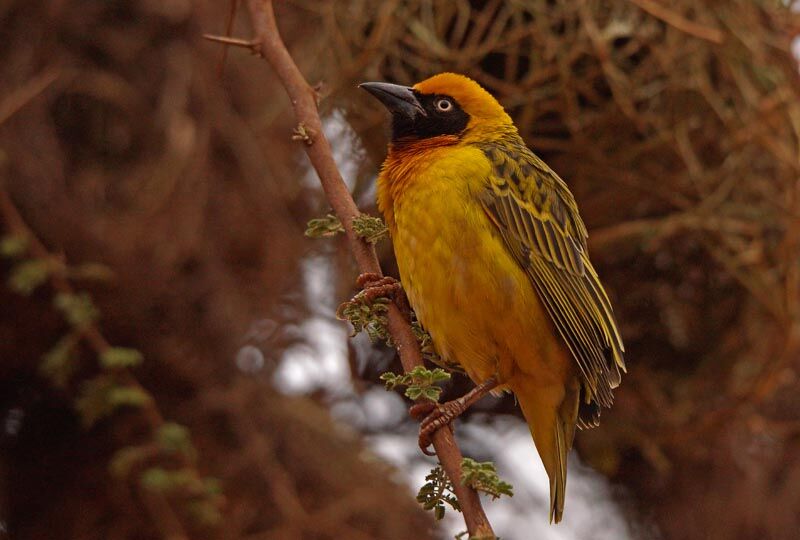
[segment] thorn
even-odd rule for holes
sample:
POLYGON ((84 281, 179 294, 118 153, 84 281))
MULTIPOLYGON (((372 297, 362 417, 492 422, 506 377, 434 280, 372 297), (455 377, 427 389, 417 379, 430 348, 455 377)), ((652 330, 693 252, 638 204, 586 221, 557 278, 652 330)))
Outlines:
POLYGON ((321 80, 315 84, 312 88, 315 100, 317 106, 319 106, 323 98, 323 92, 326 87, 325 82, 321 80))
POLYGON ((203 37, 208 40, 230 46, 234 46, 249 49, 254 54, 261 56, 263 56, 261 49, 261 42, 257 39, 248 40, 237 38, 208 34, 204 34, 203 37))
POLYGON ((313 143, 313 136, 316 134, 313 130, 305 126, 304 122, 300 122, 293 130, 292 140, 303 141, 306 145, 311 146, 313 143))

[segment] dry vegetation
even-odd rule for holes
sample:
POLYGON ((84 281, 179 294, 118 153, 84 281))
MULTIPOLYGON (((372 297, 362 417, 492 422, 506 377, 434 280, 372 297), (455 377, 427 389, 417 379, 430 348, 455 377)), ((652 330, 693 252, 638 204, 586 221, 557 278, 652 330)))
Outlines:
MULTIPOLYGON (((800 22, 780 1, 398 1, 351 0, 342 2, 293 1, 278 11, 283 30, 308 80, 324 80, 325 108, 341 107, 365 139, 372 173, 383 152, 383 114, 354 92, 355 82, 384 79, 407 84, 444 69, 465 72, 495 92, 514 117, 528 142, 573 188, 588 226, 593 257, 618 309, 627 345, 630 372, 601 428, 578 435, 579 450, 586 461, 631 489, 640 512, 654 518, 667 538, 790 538, 800 527, 796 506, 800 493, 800 79, 789 49, 800 22)), ((135 373, 168 418, 189 425, 199 452, 198 469, 222 480, 226 501, 222 534, 234 538, 408 538, 409 528, 420 539, 428 521, 378 466, 361 463, 358 444, 332 429, 321 407, 310 399, 287 399, 270 391, 268 377, 242 378, 232 360, 253 320, 271 319, 282 329, 254 339, 272 366, 308 312, 297 279, 299 259, 315 247, 301 238, 305 221, 326 211, 317 194, 303 184, 282 90, 259 60, 231 51, 223 79, 217 77, 218 48, 199 39, 203 32, 223 33, 227 6, 214 2, 132 0, 118 3, 65 1, 40 5, 28 2, 0 2, 0 179, 33 232, 71 264, 101 261, 116 275, 111 283, 77 283, 92 292, 103 316, 99 324, 112 343, 140 348, 147 360, 135 373)), ((134 415, 125 414, 85 434, 69 410, 81 377, 64 391, 53 390, 36 375, 40 358, 66 330, 45 287, 26 299, 0 287, 0 410, 25 412, 19 436, 2 435, 0 515, 19 538, 42 538, 54 530, 69 538, 149 538, 156 535, 136 483, 114 482, 105 470, 115 449, 132 444, 134 415)), ((248 37, 250 26, 241 12, 233 34, 248 37)), ((341 298, 353 279, 342 261, 341 298)))
MULTIPOLYGON (((350 10, 303 5, 319 15, 338 63, 334 69, 344 90, 360 79, 385 79, 408 84, 444 69, 466 73, 494 91, 508 109, 528 142, 571 184, 590 229, 590 244, 620 312, 631 368, 614 411, 607 416, 601 429, 580 435, 578 443, 585 459, 643 495, 643 508, 658 504, 660 509, 651 511, 670 539, 704 530, 709 538, 783 537, 800 525, 791 503, 800 497, 800 402, 797 397, 800 342, 800 84, 796 59, 790 54, 790 42, 800 31, 800 19, 779 2, 680 2, 628 1, 443 2, 423 1, 385 2, 376 10, 367 2, 349 2, 350 10)), ((383 120, 351 106, 351 118, 367 132, 383 120)))

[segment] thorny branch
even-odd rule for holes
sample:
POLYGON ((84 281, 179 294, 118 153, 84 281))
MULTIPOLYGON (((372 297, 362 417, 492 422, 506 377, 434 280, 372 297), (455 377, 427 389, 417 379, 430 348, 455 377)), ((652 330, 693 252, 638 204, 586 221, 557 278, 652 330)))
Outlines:
MULTIPOLYGON (((290 98, 298 124, 306 136, 303 147, 319 177, 328 201, 344 226, 350 247, 361 272, 382 274, 373 246, 354 233, 352 222, 360 214, 333 159, 330 145, 324 135, 317 107, 317 94, 307 82, 292 59, 279 34, 271 0, 249 0, 248 5, 255 33, 255 40, 226 40, 231 44, 246 47, 264 57, 275 71, 290 98)), ((441 463, 452 482, 461 507, 470 536, 494 538, 494 534, 475 490, 461 483, 462 455, 450 430, 438 430, 433 437, 433 445, 441 463)), ((423 364, 419 346, 409 324, 395 305, 391 304, 388 310, 388 327, 399 354, 405 372, 423 364)))

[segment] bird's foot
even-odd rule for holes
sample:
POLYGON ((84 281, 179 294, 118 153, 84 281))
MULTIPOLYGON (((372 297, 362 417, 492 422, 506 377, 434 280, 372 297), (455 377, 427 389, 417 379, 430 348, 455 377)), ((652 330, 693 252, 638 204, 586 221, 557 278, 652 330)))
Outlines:
POLYGON ((496 379, 492 377, 474 388, 466 394, 456 399, 441 404, 429 401, 424 401, 416 404, 409 409, 409 414, 417 420, 421 420, 418 439, 419 447, 424 454, 431 456, 436 454, 428 449, 432 442, 431 438, 433 433, 446 426, 452 430, 452 421, 466 411, 470 406, 492 390, 498 385, 496 379))
POLYGON ((392 298, 397 306, 406 318, 410 318, 411 310, 409 302, 401 283, 393 277, 386 276, 382 276, 376 273, 362 273, 357 278, 356 283, 362 290, 358 295, 363 302, 372 303, 378 298, 392 298))
POLYGON ((458 399, 441 404, 428 401, 416 404, 410 408, 409 412, 411 416, 421 421, 419 430, 418 443, 421 450, 424 454, 432 456, 436 453, 428 449, 432 443, 431 437, 433 433, 446 426, 452 431, 453 427, 451 422, 466 410, 466 407, 460 407, 457 403, 458 399))

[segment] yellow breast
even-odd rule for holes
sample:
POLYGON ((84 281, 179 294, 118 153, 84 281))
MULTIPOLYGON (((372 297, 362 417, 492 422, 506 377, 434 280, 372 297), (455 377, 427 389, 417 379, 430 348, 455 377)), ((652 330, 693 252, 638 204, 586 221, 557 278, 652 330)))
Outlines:
POLYGON ((439 354, 451 361, 460 363, 474 381, 481 382, 493 375, 508 380, 518 368, 533 373, 544 382, 563 378, 562 362, 549 362, 550 367, 538 365, 555 355, 563 358, 563 348, 554 336, 552 324, 542 307, 528 277, 511 256, 480 205, 478 197, 491 170, 491 165, 480 149, 470 146, 434 146, 411 155, 393 151, 384 166, 379 182, 379 205, 389 224, 402 282, 420 321, 431 334, 439 354))

